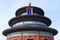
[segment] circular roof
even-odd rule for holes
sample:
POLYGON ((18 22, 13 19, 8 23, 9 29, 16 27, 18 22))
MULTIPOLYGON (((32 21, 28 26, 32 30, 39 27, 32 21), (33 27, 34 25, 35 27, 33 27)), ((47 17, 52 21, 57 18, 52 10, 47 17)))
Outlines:
POLYGON ((19 16, 23 13, 26 13, 26 8, 30 8, 29 7, 33 8, 33 13, 36 13, 40 15, 44 15, 44 12, 41 8, 32 6, 26 6, 21 8, 20 8, 17 10, 15 15, 18 16, 19 16))
POLYGON ((9 22, 9 24, 11 27, 15 24, 19 22, 28 21, 37 21, 45 23, 47 26, 50 26, 51 22, 52 21, 48 18, 44 16, 40 16, 34 15, 23 15, 25 16, 20 16, 12 18, 9 22))
POLYGON ((54 35, 56 35, 58 33, 57 30, 50 28, 37 26, 35 25, 36 26, 32 25, 24 25, 22 26, 18 26, 7 29, 3 31, 3 35, 7 36, 8 34, 19 31, 44 31, 52 33, 54 35))

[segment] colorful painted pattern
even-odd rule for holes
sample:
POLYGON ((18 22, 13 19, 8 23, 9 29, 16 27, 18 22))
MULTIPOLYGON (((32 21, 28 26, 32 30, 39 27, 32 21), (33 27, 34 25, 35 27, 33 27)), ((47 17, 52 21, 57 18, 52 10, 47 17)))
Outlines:
POLYGON ((45 36, 16 36, 14 37, 10 37, 6 39, 9 40, 26 40, 30 39, 35 40, 46 40, 44 39, 49 40, 54 40, 54 38, 53 37, 45 36))

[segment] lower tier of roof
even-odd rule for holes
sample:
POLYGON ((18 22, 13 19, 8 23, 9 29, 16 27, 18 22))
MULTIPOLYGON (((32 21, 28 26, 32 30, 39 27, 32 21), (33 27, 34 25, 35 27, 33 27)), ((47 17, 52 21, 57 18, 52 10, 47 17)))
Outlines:
POLYGON ((43 31, 53 33, 51 34, 56 35, 58 33, 57 30, 53 29, 54 28, 43 27, 35 25, 21 25, 23 26, 18 26, 7 29, 2 32, 4 36, 5 35, 6 36, 11 33, 21 31, 43 31))

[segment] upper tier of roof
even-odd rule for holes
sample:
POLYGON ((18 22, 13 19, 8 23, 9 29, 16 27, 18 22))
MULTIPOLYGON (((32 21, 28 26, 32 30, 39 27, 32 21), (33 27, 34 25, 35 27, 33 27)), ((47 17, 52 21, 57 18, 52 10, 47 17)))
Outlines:
POLYGON ((20 8, 16 11, 15 15, 18 16, 19 16, 23 13, 26 13, 26 9, 29 8, 33 8, 32 11, 33 9, 33 13, 35 13, 39 15, 43 15, 44 17, 44 12, 41 8, 33 6, 26 6, 21 8, 20 8))

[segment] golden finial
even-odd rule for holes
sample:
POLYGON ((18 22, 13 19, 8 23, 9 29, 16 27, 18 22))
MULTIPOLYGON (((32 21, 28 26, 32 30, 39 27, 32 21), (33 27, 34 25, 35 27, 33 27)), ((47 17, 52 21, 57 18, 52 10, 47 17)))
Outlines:
POLYGON ((29 6, 31 6, 31 2, 29 2, 29 6))

